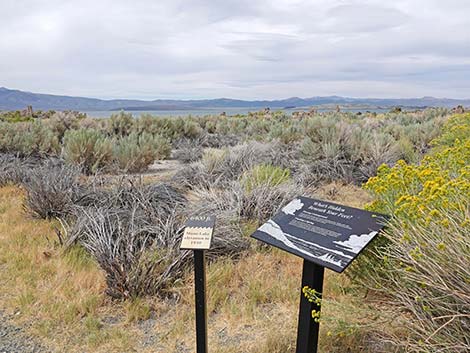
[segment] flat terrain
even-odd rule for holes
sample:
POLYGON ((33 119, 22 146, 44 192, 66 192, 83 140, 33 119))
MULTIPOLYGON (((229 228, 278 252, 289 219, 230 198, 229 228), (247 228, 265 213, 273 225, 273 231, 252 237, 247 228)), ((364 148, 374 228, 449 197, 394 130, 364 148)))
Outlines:
MULTIPOLYGON (((30 352, 53 351, 82 352, 194 352, 194 328, 192 274, 188 273, 181 282, 176 284, 167 298, 152 298, 123 302, 110 300, 104 293, 104 277, 98 266, 79 249, 63 252, 56 242, 55 223, 29 218, 22 209, 23 192, 17 187, 0 188, 0 279, 3 284, 0 288, 0 311, 1 319, 0 352, 30 352)), ((208 276, 209 339, 213 351, 224 353, 246 353, 294 352, 301 266, 301 260, 284 252, 262 248, 239 259, 222 259, 209 265, 208 276)), ((379 352, 376 328, 372 329, 366 323, 374 319, 377 308, 362 303, 365 292, 351 290, 346 276, 327 271, 322 330, 322 341, 327 352, 379 352)), ((356 206, 368 201, 367 195, 359 188, 350 185, 330 184, 315 191, 319 197, 356 206)))

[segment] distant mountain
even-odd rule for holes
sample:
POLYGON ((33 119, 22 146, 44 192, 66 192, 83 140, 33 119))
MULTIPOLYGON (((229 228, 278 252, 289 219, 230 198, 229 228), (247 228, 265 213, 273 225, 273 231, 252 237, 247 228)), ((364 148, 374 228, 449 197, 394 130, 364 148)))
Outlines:
POLYGON ((14 110, 23 109, 30 105, 37 110, 67 110, 90 111, 135 110, 190 110, 214 108, 263 108, 267 107, 277 109, 288 107, 305 107, 330 105, 365 106, 372 108, 385 108, 397 106, 408 107, 454 107, 458 105, 470 106, 470 100, 427 97, 402 99, 353 98, 334 96, 303 98, 295 97, 279 100, 259 100, 249 101, 223 98, 206 100, 169 100, 159 99, 150 101, 123 99, 104 100, 91 98, 64 96, 32 93, 0 87, 0 110, 14 110))

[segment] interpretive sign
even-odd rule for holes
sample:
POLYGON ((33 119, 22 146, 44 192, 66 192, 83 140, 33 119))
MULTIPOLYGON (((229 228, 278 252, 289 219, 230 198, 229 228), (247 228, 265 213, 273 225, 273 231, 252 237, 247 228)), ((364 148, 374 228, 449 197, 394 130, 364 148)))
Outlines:
POLYGON ((341 273, 373 239, 384 226, 387 216, 372 212, 305 197, 297 197, 287 205, 276 215, 261 227, 251 236, 259 240, 301 257, 311 262, 341 273))
POLYGON ((297 197, 287 205, 275 216, 256 230, 252 237, 296 255, 304 259, 303 264, 296 353, 317 353, 319 334, 319 316, 322 304, 308 299, 301 290, 305 288, 312 290, 320 301, 323 295, 324 269, 328 268, 338 272, 343 272, 347 267, 384 227, 388 216, 324 201, 303 197, 297 197))
POLYGON ((187 221, 181 244, 181 249, 187 249, 196 250, 194 249, 206 250, 210 249, 212 238, 213 231, 215 224, 215 216, 211 216, 203 217, 195 216, 197 217, 192 217, 187 221))

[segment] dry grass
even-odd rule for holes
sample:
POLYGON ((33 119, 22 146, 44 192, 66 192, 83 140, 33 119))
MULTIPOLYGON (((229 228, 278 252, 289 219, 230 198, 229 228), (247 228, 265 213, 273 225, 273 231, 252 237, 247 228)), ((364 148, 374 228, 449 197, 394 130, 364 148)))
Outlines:
POLYGON ((104 293, 105 285, 104 277, 94 262, 79 248, 72 248, 67 254, 61 254, 59 249, 54 245, 54 232, 52 224, 47 221, 28 218, 22 211, 23 192, 15 187, 5 187, 0 189, 0 283, 0 307, 16 312, 19 322, 30 323, 32 333, 39 336, 55 348, 67 347, 66 352, 83 352, 83 349, 107 352, 110 348, 127 349, 134 339, 127 328, 101 328, 98 319, 108 310, 104 293))
MULTIPOLYGON (((175 283, 172 296, 165 299, 150 298, 129 300, 124 302, 111 302, 104 294, 106 288, 104 275, 82 249, 75 247, 63 255, 54 244, 54 231, 51 222, 28 218, 22 211, 23 192, 14 187, 0 188, 0 307, 16 311, 19 322, 31 323, 31 333, 42 337, 54 350, 72 352, 153 352, 168 353, 193 352, 195 342, 192 273, 187 273, 181 282, 175 283)), ((221 353, 290 353, 295 351, 295 344, 301 268, 301 259, 280 251, 261 250, 236 260, 224 257, 208 266, 208 292, 209 336, 211 351, 221 353)), ((376 308, 362 303, 365 293, 351 290, 346 276, 327 271, 321 335, 322 352, 334 353, 385 352, 393 351, 377 341, 377 328, 369 325, 380 315, 376 308)), ((339 188, 339 192, 347 191, 341 199, 343 203, 354 205, 365 197, 357 188, 336 185, 325 188, 325 195, 336 194, 330 188, 339 188)), ((390 323, 384 322, 382 326, 390 330, 390 323)))

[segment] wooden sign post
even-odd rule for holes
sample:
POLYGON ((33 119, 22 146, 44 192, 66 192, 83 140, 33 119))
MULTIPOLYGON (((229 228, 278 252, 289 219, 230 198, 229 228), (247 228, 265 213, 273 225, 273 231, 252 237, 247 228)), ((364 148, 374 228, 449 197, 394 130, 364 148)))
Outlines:
POLYGON ((340 273, 344 271, 352 262, 383 228, 388 217, 384 215, 350 207, 305 197, 298 197, 287 205, 276 215, 256 230, 252 237, 298 256, 304 258, 297 339, 297 353, 317 353, 319 330, 319 312, 322 305, 309 301, 302 291, 306 287, 315 291, 317 299, 322 299, 324 272, 325 267, 340 273), (314 309, 317 313, 316 319, 311 315, 314 309))
POLYGON ((207 330, 206 278, 205 250, 209 250, 211 246, 213 231, 215 224, 215 216, 209 216, 207 217, 192 217, 187 221, 180 248, 183 250, 193 250, 194 254, 194 271, 195 293, 196 338, 197 353, 208 353, 207 330))

